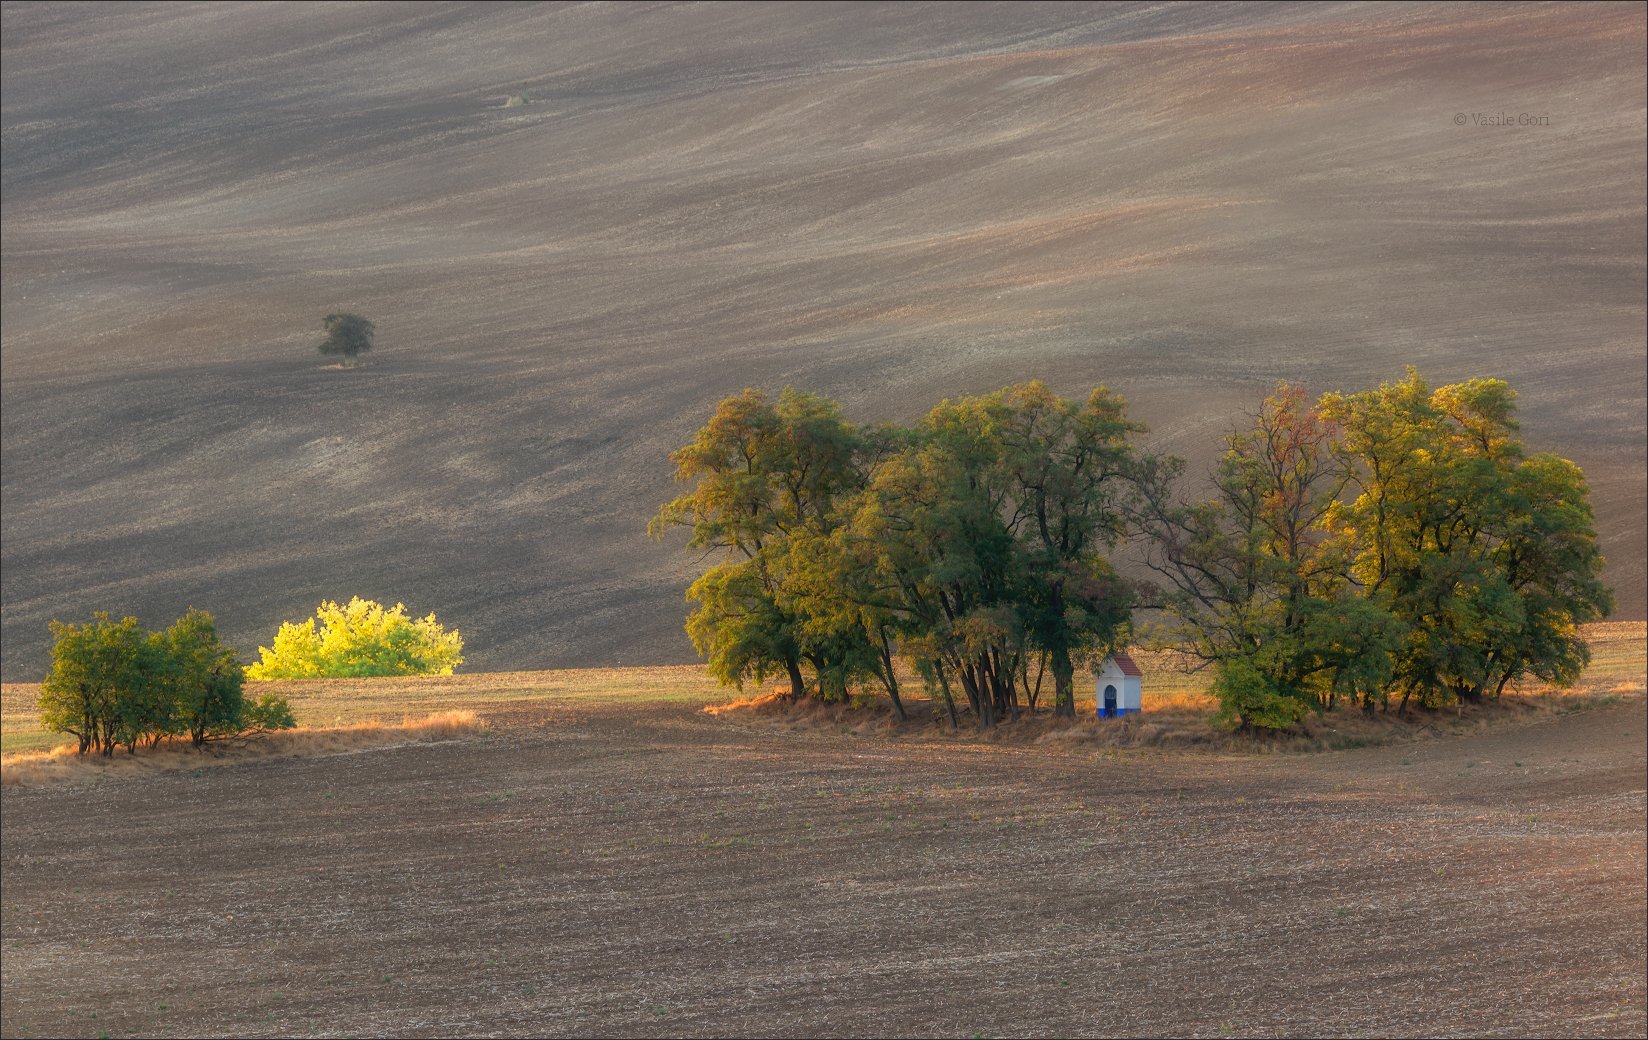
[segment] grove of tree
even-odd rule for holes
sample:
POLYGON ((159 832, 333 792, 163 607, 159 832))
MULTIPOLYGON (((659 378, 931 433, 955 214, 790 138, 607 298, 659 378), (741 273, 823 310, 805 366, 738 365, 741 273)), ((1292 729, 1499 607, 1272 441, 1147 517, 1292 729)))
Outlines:
POLYGON ((209 741, 294 726, 293 716, 284 698, 269 693, 252 702, 243 696, 243 673, 235 651, 219 642, 211 614, 193 609, 164 631, 146 632, 132 616, 114 622, 106 612, 81 625, 51 622, 54 643, 51 668, 41 689, 40 708, 43 728, 77 737, 79 753, 98 752, 108 757, 121 745, 134 753, 140 745, 152 747, 167 738, 186 738, 197 748, 209 741))
POLYGON ((649 528, 655 536, 685 526, 689 545, 716 560, 689 589, 688 634, 719 680, 734 686, 784 675, 791 696, 838 701, 863 682, 880 684, 901 719, 906 713, 895 665, 904 658, 942 699, 953 723, 964 707, 984 729, 1036 706, 1043 674, 1051 674, 1055 715, 1074 715, 1075 672, 1138 639, 1185 652, 1211 669, 1223 725, 1282 730, 1343 700, 1371 711, 1390 705, 1433 707, 1497 696, 1522 677, 1571 684, 1589 659, 1578 627, 1611 611, 1584 476, 1570 461, 1524 449, 1514 416, 1515 391, 1496 379, 1431 388, 1412 370, 1403 381, 1358 394, 1329 394, 1313 403, 1299 386, 1280 385, 1234 433, 1199 502, 1184 495, 1184 462, 1142 450, 1122 399, 1101 386, 1080 402, 1059 397, 1039 381, 941 403, 913 427, 858 428, 829 399, 788 388, 775 401, 753 389, 723 400, 696 438, 670 457, 688 491, 662 507, 649 528))

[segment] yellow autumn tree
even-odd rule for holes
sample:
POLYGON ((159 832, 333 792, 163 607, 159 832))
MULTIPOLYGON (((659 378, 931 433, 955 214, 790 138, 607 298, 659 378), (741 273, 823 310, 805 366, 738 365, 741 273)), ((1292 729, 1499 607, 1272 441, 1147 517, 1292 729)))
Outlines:
POLYGON ((364 677, 398 675, 450 675, 462 661, 463 640, 457 630, 446 631, 432 613, 421 619, 410 618, 403 603, 387 609, 377 602, 354 597, 347 605, 325 600, 317 609, 316 616, 300 623, 283 622, 271 647, 259 647, 261 661, 245 668, 248 680, 364 677))

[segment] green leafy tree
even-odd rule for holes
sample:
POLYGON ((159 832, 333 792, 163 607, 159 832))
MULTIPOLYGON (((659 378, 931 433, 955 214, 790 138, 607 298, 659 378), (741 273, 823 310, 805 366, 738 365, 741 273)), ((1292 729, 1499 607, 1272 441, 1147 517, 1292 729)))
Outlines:
POLYGON ((1118 648, 1128 637, 1138 585, 1121 580, 1110 561, 1130 525, 1160 585, 1147 591, 1164 618, 1157 636, 1212 665, 1221 722, 1235 728, 1284 729, 1344 698, 1371 711, 1395 688, 1429 706, 1496 695, 1523 675, 1571 683, 1589 658, 1578 627, 1610 610, 1583 474, 1567 460, 1524 452, 1514 418, 1515 394, 1502 381, 1476 380, 1432 391, 1412 372, 1404 383, 1311 404, 1302 389, 1282 383, 1263 401, 1250 426, 1230 433, 1207 500, 1186 505, 1176 494, 1184 463, 1135 451, 1123 400, 1101 387, 1081 403, 1061 399, 1039 381, 940 404, 911 430, 860 431, 845 422, 833 402, 788 389, 775 404, 754 390, 726 399, 692 443, 672 455, 678 478, 696 486, 661 509, 650 530, 688 526, 690 547, 724 554, 689 590, 688 632, 719 678, 734 685, 785 672, 797 697, 805 693, 807 669, 821 697, 842 698, 854 683, 879 678, 903 718, 895 659, 906 656, 955 714, 959 688, 983 729, 1018 714, 1019 684, 1030 690, 1030 660, 1054 676, 1056 713, 1073 715, 1075 665, 1118 648))
POLYGON ((292 710, 284 697, 271 693, 263 693, 254 701, 245 704, 237 736, 293 728, 297 725, 292 710))
POLYGON ((173 729, 188 736, 192 745, 198 748, 212 739, 236 735, 244 729, 247 707, 243 697, 244 672, 233 649, 220 643, 213 618, 208 612, 192 609, 158 636, 166 663, 165 683, 173 729))
POLYGON ((693 443, 674 455, 679 479, 696 481, 695 489, 667 505, 652 524, 655 535, 673 523, 691 527, 690 547, 724 551, 728 558, 692 585, 688 632, 722 681, 738 683, 786 671, 798 696, 809 668, 824 699, 844 698, 851 684, 875 678, 904 717, 895 659, 909 655, 949 696, 953 679, 985 728, 1019 713, 1017 682, 1031 654, 1046 653, 1052 662, 1059 712, 1073 715, 1074 660, 1118 644, 1130 619, 1131 595, 1106 558, 1124 529, 1119 499, 1133 457, 1128 438, 1141 427, 1127 422, 1122 400, 1100 388, 1084 404, 1059 398, 1038 382, 940 404, 913 430, 857 431, 844 422, 834 404, 789 389, 774 406, 754 390, 724 401, 693 443))
POLYGON ((901 639, 905 651, 917 660, 919 669, 936 679, 948 705, 953 706, 952 683, 961 687, 981 729, 1017 712, 1015 677, 1030 643, 1024 615, 1025 557, 1005 518, 1010 489, 987 407, 978 398, 940 404, 923 421, 905 447, 874 466, 868 486, 848 507, 840 557, 859 572, 841 585, 862 590, 860 595, 901 639))
POLYGON ((1084 403, 1060 398, 1039 381, 1004 389, 986 400, 1009 490, 1010 527, 1024 547, 1024 614, 1034 644, 1046 653, 1055 688, 1054 714, 1074 718, 1074 661, 1079 657, 1105 656, 1125 642, 1132 613, 1132 592, 1112 568, 1108 556, 1125 534, 1124 502, 1135 467, 1130 438, 1145 427, 1127 420, 1124 401, 1104 387, 1094 390, 1084 403))
POLYGON ((1125 529, 1120 505, 1133 460, 1129 437, 1141 428, 1127 421, 1121 399, 1100 388, 1085 403, 1064 400, 1036 381, 988 395, 942 402, 911 431, 879 433, 865 488, 838 500, 834 528, 783 553, 785 601, 809 638, 836 638, 840 667, 880 679, 902 718, 894 657, 907 655, 953 709, 952 682, 961 689, 983 728, 1019 714, 1018 684, 1034 654, 1051 659, 1060 714, 1074 715, 1074 662, 1122 641, 1131 615, 1130 589, 1114 572, 1107 557, 1125 529))
POLYGON ((1345 427, 1344 452, 1353 462, 1358 496, 1340 521, 1357 539, 1354 569, 1370 600, 1400 622, 1404 635, 1395 655, 1393 680, 1404 698, 1430 707, 1500 695, 1509 684, 1528 674, 1560 686, 1574 682, 1590 657, 1577 626, 1608 615, 1613 596, 1601 581, 1602 566, 1586 482, 1577 465, 1550 454, 1527 455, 1515 416, 1516 394, 1504 381, 1477 379, 1432 390, 1412 368, 1403 381, 1357 395, 1329 395, 1324 405, 1345 427))
POLYGON ((843 671, 858 649, 840 645, 851 632, 804 627, 793 596, 784 592, 787 570, 783 561, 794 541, 827 533, 836 522, 835 500, 863 484, 860 458, 867 444, 831 400, 787 388, 775 403, 753 388, 723 400, 692 442, 672 454, 677 480, 695 487, 663 506, 648 528, 658 538, 677 525, 689 528, 688 547, 720 554, 724 559, 689 588, 687 597, 697 604, 686 623, 689 635, 721 681, 740 686, 776 673, 789 676, 792 697, 808 692, 803 666, 810 665, 822 695, 844 690, 843 671))
POLYGON ((260 661, 246 668, 245 677, 252 680, 364 677, 398 675, 450 675, 462 661, 463 640, 456 629, 447 632, 432 613, 421 619, 410 618, 403 603, 389 610, 375 602, 354 597, 346 606, 326 600, 318 607, 316 616, 301 623, 283 622, 275 637, 273 647, 259 647, 260 661))
POLYGON ((375 327, 373 322, 357 314, 345 312, 327 314, 323 320, 327 336, 318 346, 318 351, 324 355, 341 355, 352 361, 360 354, 372 350, 375 327))
POLYGON ((177 706, 173 698, 173 677, 177 671, 177 663, 170 657, 165 640, 160 633, 146 633, 146 638, 137 649, 134 665, 116 703, 119 739, 131 754, 144 742, 151 748, 178 731, 177 706))
POLYGON ((243 702, 241 669, 234 650, 219 643, 211 615, 193 608, 164 632, 146 633, 131 616, 115 622, 102 612, 84 626, 53 622, 53 664, 41 693, 41 717, 44 728, 77 736, 80 754, 95 751, 109 756, 121 745, 134 753, 140 745, 155 746, 168 737, 187 735, 196 748, 209 740, 294 725, 286 699, 270 693, 253 706, 243 702))
POLYGON ((41 723, 46 730, 75 735, 80 753, 95 752, 110 756, 118 745, 128 742, 131 712, 125 703, 133 689, 146 691, 154 682, 154 663, 149 635, 132 616, 114 622, 106 612, 99 612, 85 625, 50 622, 53 639, 52 664, 40 693, 41 723))
POLYGON ((1348 541, 1332 527, 1351 474, 1336 450, 1337 425, 1308 401, 1302 388, 1283 384, 1264 400, 1249 429, 1233 432, 1213 477, 1215 498, 1197 505, 1178 504, 1171 490, 1183 467, 1177 459, 1155 459, 1140 467, 1134 518, 1143 533, 1144 563, 1166 583, 1160 602, 1166 620, 1159 642, 1185 650, 1214 667, 1223 724, 1265 729, 1288 728, 1312 709, 1328 708, 1338 693, 1371 695, 1388 681, 1397 626, 1386 613, 1363 602, 1350 576, 1348 541))
MULTIPOLYGON (((816 534, 799 539, 788 545, 779 566, 784 576, 780 586, 781 603, 798 618, 800 639, 809 646, 827 646, 834 670, 820 677, 820 686, 843 698, 849 684, 871 676, 885 688, 898 719, 907 720, 896 667, 900 640, 906 628, 890 589, 878 585, 863 546, 852 538, 845 512, 839 525, 827 535, 816 534)), ((845 501, 850 509, 854 498, 845 501)))
POLYGON ((1284 730, 1293 727, 1309 713, 1309 707, 1294 689, 1281 686, 1274 677, 1274 669, 1264 667, 1259 654, 1226 658, 1215 669, 1210 691, 1220 704, 1215 716, 1216 724, 1230 728, 1242 726, 1256 730, 1284 730))
POLYGON ((697 651, 706 659, 712 675, 721 683, 742 688, 746 682, 759 682, 783 669, 792 680, 792 694, 799 696, 805 692, 805 681, 800 670, 801 656, 797 617, 778 606, 773 583, 757 559, 725 561, 708 569, 688 590, 687 597, 698 605, 687 618, 686 629, 697 651))

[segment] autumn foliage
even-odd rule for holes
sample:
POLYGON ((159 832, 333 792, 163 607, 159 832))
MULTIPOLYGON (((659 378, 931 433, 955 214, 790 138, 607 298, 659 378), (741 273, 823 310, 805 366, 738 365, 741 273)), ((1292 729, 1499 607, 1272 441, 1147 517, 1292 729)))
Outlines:
POLYGON ((1611 611, 1584 475, 1571 461, 1526 450, 1515 419, 1515 393, 1504 381, 1480 379, 1433 389, 1411 370, 1403 381, 1358 394, 1329 394, 1313 403, 1301 387, 1281 384, 1228 439, 1205 499, 1183 495, 1183 460, 1141 450, 1122 398, 1101 387, 1081 401, 1063 399, 1038 382, 941 403, 914 427, 865 429, 849 424, 834 401, 788 389, 774 402, 754 389, 724 400, 693 442, 674 454, 678 478, 694 487, 659 511, 651 531, 687 526, 690 546, 721 557, 690 589, 687 630, 719 679, 733 685, 784 674, 792 695, 842 701, 853 683, 879 681, 903 717, 894 661, 904 657, 943 699, 953 720, 965 709, 985 728, 1034 707, 1049 676, 1055 714, 1072 715, 1075 667, 1138 639, 1184 652, 1211 668, 1222 722, 1234 728, 1285 729, 1342 701, 1368 709, 1440 706, 1495 697, 1523 677, 1571 685, 1589 658, 1578 627, 1611 611))
POLYGON ((271 647, 259 647, 260 661, 245 668, 246 678, 253 680, 362 677, 402 675, 450 675, 462 661, 463 640, 457 630, 445 631, 432 613, 421 619, 410 618, 403 603, 386 610, 380 603, 355 597, 346 605, 323 600, 314 617, 301 623, 283 622, 271 647))

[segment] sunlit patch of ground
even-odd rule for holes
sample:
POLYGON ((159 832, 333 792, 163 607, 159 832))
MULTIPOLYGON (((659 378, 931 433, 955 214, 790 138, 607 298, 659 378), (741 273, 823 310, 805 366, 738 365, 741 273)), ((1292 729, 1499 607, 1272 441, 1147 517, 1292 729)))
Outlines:
MULTIPOLYGON (((274 691, 286 697, 300 726, 339 727, 367 721, 449 710, 474 710, 490 718, 521 705, 539 701, 632 700, 703 705, 728 695, 699 665, 636 668, 599 668, 528 672, 492 672, 439 677, 397 677, 248 683, 248 695, 274 691)), ((0 688, 0 712, 3 716, 0 751, 8 753, 51 749, 64 743, 65 737, 41 729, 38 717, 39 683, 8 683, 0 688)))

